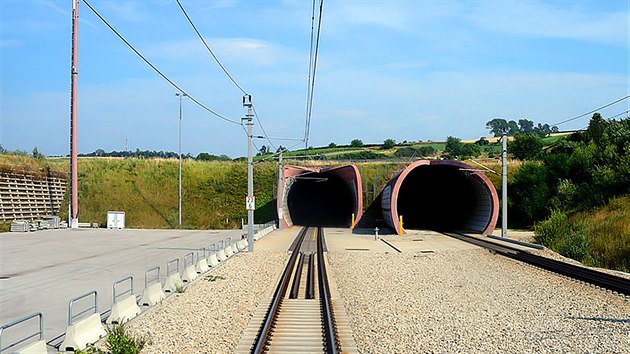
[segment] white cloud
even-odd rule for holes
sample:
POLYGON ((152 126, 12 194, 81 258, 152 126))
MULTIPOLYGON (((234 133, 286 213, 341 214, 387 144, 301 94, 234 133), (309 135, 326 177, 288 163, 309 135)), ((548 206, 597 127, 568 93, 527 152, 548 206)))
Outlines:
MULTIPOLYGON (((267 67, 275 65, 281 62, 290 62, 296 59, 296 55, 290 49, 282 47, 266 41, 247 38, 205 38, 206 42, 221 62, 229 68, 230 64, 244 64, 262 67, 267 67)), ((205 62, 209 60, 213 60, 202 43, 199 39, 191 39, 189 40, 171 41, 148 46, 144 51, 151 57, 159 57, 171 60, 182 61, 205 62)))

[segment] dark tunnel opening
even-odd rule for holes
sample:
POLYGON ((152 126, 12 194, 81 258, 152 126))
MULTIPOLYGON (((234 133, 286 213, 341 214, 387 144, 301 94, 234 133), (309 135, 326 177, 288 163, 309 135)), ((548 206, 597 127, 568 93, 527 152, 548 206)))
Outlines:
POLYGON ((350 226, 351 220, 351 215, 357 208, 351 188, 342 178, 331 173, 324 172, 320 173, 312 172, 297 176, 289 191, 287 201, 288 208, 293 224, 303 226, 342 227, 346 227, 350 226))
POLYGON ((457 166, 441 165, 423 165, 415 168, 407 175, 400 187, 397 204, 398 215, 403 215, 404 228, 411 229, 425 229, 439 231, 468 231, 481 232, 487 225, 490 217, 484 205, 491 205, 491 197, 477 177, 461 169, 457 166))

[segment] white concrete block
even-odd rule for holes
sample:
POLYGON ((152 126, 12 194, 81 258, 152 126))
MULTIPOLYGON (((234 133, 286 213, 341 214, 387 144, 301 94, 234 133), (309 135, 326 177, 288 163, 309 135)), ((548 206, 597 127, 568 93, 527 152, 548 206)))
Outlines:
POLYGON ((147 288, 144 289, 143 294, 139 303, 140 305, 145 306, 153 306, 158 303, 162 301, 165 297, 165 295, 162 289, 161 285, 162 284, 158 282, 151 285, 147 288))
POLYGON ((184 274, 183 272, 182 280, 185 282, 191 282, 197 278, 197 276, 198 276, 194 265, 190 265, 184 269, 184 274))
POLYGON ((214 253, 209 256, 208 261, 209 266, 214 267, 216 267, 219 263, 219 259, 218 261, 217 255, 218 254, 214 253))
POLYGON ((197 264, 196 268, 196 272, 199 274, 202 274, 206 272, 210 269, 208 265, 207 260, 204 258, 202 258, 197 264))
POLYGON ((111 313, 105 322, 108 324, 114 324, 112 323, 121 324, 127 322, 141 313, 140 307, 136 304, 135 300, 135 296, 132 294, 117 302, 112 305, 111 313))
POLYGON ((82 350, 86 348, 88 344, 93 344, 106 334, 105 328, 101 322, 99 313, 94 313, 88 317, 77 322, 72 325, 67 327, 65 339, 61 344, 60 349, 65 351, 82 350))
POLYGON ((46 346, 46 343, 42 340, 40 340, 14 352, 17 354, 48 354, 46 346))
POLYGON ((164 292, 172 293, 176 292, 176 288, 183 285, 183 282, 179 273, 174 273, 167 277, 164 287, 164 292))

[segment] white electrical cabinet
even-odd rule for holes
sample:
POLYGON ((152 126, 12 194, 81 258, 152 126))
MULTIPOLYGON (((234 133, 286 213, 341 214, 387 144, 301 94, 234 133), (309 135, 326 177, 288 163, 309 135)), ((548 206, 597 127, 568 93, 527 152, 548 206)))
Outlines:
POLYGON ((108 211, 107 216, 107 228, 110 229, 124 229, 125 227, 125 212, 117 211, 108 211))

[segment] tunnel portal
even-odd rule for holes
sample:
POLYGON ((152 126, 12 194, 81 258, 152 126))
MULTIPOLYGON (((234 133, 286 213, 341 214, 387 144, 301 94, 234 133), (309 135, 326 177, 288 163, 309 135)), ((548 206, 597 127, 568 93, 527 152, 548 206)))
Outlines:
POLYGON ((350 225, 351 219, 351 215, 356 207, 353 202, 353 196, 351 191, 343 179, 333 174, 332 173, 310 173, 303 175, 297 176, 288 195, 288 208, 294 225, 309 226, 346 227, 350 225))
POLYGON ((498 215, 498 197, 494 187, 484 174, 463 163, 452 161, 425 161, 416 162, 405 169, 396 177, 392 179, 382 202, 384 219, 400 234, 402 232, 398 221, 398 217, 403 216, 403 229, 426 229, 438 231, 455 231, 472 232, 486 234, 491 233, 494 229, 498 215))
POLYGON ((299 225, 304 226, 345 227, 351 226, 353 213, 356 221, 361 218, 363 208, 360 175, 356 166, 347 166, 320 169, 292 166, 284 166, 283 171, 283 177, 278 187, 278 200, 282 201, 278 206, 278 214, 280 222, 285 226, 299 225))

